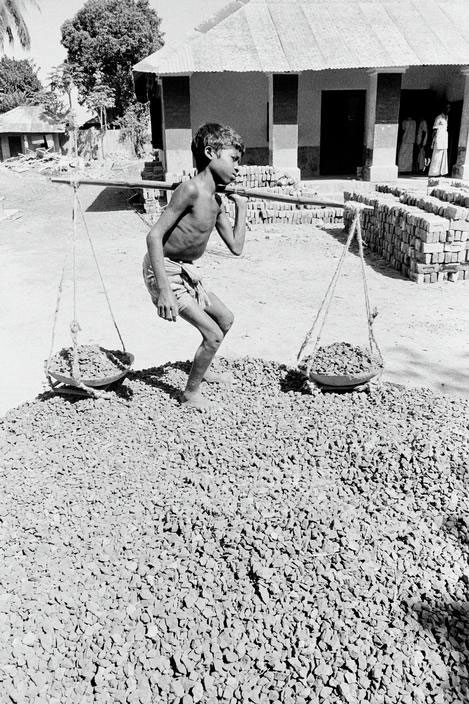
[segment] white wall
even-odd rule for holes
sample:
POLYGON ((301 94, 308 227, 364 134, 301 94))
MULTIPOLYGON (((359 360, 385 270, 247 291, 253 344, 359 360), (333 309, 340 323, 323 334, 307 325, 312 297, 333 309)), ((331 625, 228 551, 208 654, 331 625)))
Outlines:
POLYGON ((368 85, 368 76, 365 70, 345 69, 347 70, 309 71, 300 74, 299 79, 299 146, 314 146, 320 144, 321 90, 366 90, 368 85))
POLYGON ((190 84, 191 116, 191 124, 194 132, 202 124, 206 122, 217 122, 230 125, 242 136, 246 147, 267 147, 267 118, 268 80, 266 75, 258 73, 221 72, 215 73, 192 74, 190 84))

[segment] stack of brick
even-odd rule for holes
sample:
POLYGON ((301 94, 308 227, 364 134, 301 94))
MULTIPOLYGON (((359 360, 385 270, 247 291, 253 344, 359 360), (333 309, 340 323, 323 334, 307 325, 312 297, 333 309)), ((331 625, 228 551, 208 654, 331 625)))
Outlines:
MULTIPOLYGON (((356 193, 345 193, 345 200, 352 202, 344 210, 344 225, 348 230, 354 217, 354 204, 361 203, 372 206, 374 210, 364 210, 361 216, 363 236, 369 248, 383 256, 392 267, 417 283, 433 283, 448 280, 469 279, 469 220, 464 219, 462 209, 458 209, 452 213, 460 217, 451 219, 422 209, 417 205, 405 204, 394 195, 381 193, 372 194, 356 193)), ((411 193, 410 200, 415 196, 411 193)))
MULTIPOLYGON (((163 192, 155 189, 143 189, 143 198, 144 210, 147 214, 154 215, 158 215, 161 210, 162 201, 164 197, 163 192)), ((142 180, 164 181, 165 179, 164 169, 160 160, 157 157, 152 161, 145 162, 141 175, 142 180)))
POLYGON ((266 165, 257 166, 257 165, 240 166, 238 176, 235 183, 241 184, 247 188, 260 188, 267 187, 271 188, 276 186, 281 187, 295 186, 297 184, 294 178, 272 166, 266 165))
MULTIPOLYGON (((279 202, 267 200, 253 200, 249 199, 247 206, 247 222, 252 223, 275 224, 313 224, 320 225, 325 224, 342 223, 343 217, 343 209, 330 207, 323 208, 312 205, 305 205, 283 202, 279 202)), ((228 213, 233 219, 234 216, 234 204, 227 198, 225 206, 228 213)), ((296 194, 305 196, 305 192, 297 191, 296 194)))
MULTIPOLYGON (((342 223, 343 215, 343 208, 323 208, 313 205, 307 205, 259 199, 249 199, 247 207, 247 221, 251 224, 323 224, 342 223)), ((235 186, 292 196, 317 197, 317 193, 303 189, 294 179, 284 172, 272 166, 266 165, 248 165, 240 167, 235 186)), ((195 169, 177 174, 177 181, 185 181, 196 175, 195 169)), ((234 217, 234 203, 228 198, 224 199, 226 209, 230 217, 234 217)))

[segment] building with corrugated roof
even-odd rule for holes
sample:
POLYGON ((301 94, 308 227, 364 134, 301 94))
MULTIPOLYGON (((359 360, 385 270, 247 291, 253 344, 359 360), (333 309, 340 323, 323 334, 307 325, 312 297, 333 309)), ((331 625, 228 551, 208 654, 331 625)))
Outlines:
POLYGON ((356 175, 358 169, 369 180, 392 180, 398 176, 397 154, 405 117, 427 125, 430 149, 432 124, 444 101, 450 103, 448 156, 453 176, 469 177, 469 0, 289 0, 234 0, 212 19, 202 24, 177 45, 166 45, 134 66, 137 94, 150 96, 154 146, 163 149, 166 173, 175 174, 192 168, 191 137, 199 125, 209 120, 230 124, 244 137, 247 148, 243 163, 272 165, 295 171, 304 178, 322 175, 356 175))
POLYGON ((56 122, 44 113, 44 108, 39 105, 26 105, 19 106, 0 115, 0 161, 24 153, 28 150, 34 150, 38 148, 51 148, 55 151, 60 152, 60 142, 59 135, 64 134, 66 129, 64 124, 56 122))

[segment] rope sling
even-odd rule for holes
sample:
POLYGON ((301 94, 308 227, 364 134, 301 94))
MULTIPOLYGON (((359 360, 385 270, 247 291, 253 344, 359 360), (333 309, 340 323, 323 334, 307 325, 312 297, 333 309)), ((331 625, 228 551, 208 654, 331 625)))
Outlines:
POLYGON ((358 247, 364 291, 366 313, 368 329, 368 341, 371 354, 375 353, 380 365, 383 366, 383 358, 373 331, 373 323, 378 311, 371 310, 367 280, 366 278, 361 223, 361 213, 367 206, 348 204, 353 209, 354 213, 352 222, 348 236, 338 263, 317 313, 312 326, 306 335, 297 356, 297 363, 300 363, 304 353, 319 325, 319 329, 314 339, 312 351, 308 357, 305 368, 305 375, 309 378, 321 337, 344 261, 353 240, 356 236, 358 247))
MULTIPOLYGON (((122 347, 122 352, 126 353, 125 345, 114 314, 107 289, 97 257, 95 248, 78 193, 79 184, 75 181, 72 185, 74 192, 72 212, 72 241, 71 245, 72 253, 73 308, 73 318, 70 324, 70 331, 72 342, 71 378, 76 386, 88 395, 95 397, 106 397, 106 392, 85 384, 80 371, 78 357, 78 333, 82 330, 77 318, 77 215, 80 214, 84 226, 88 241, 98 273, 111 317, 122 347)), ((53 322, 49 355, 45 367, 45 373, 52 390, 56 392, 56 384, 52 379, 50 370, 55 342, 57 322, 62 298, 66 267, 69 253, 65 256, 59 283, 53 322)), ((126 368, 117 357, 108 352, 113 362, 122 369, 126 368)))

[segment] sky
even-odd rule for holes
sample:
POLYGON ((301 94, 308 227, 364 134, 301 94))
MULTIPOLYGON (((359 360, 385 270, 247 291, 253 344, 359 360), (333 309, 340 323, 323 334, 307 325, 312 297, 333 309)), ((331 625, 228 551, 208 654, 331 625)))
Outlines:
MULTIPOLYGON (((30 52, 24 52, 19 46, 12 48, 5 45, 5 53, 15 58, 32 58, 39 70, 37 75, 44 82, 53 67, 61 63, 66 57, 66 53, 60 42, 60 28, 65 19, 71 19, 84 4, 84 0, 37 0, 40 9, 34 7, 33 4, 25 3, 24 16, 31 35, 31 48, 30 52)), ((179 41, 183 37, 203 20, 211 16, 227 4, 230 0, 150 0, 150 6, 156 10, 162 21, 160 26, 165 35, 165 43, 168 44, 179 41)))

